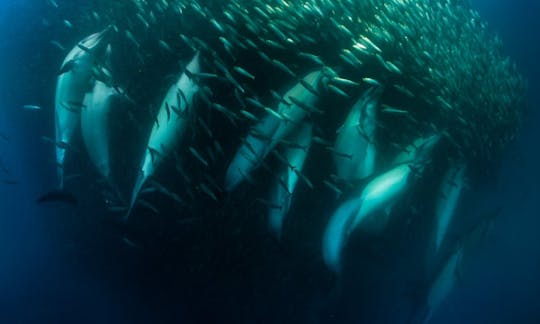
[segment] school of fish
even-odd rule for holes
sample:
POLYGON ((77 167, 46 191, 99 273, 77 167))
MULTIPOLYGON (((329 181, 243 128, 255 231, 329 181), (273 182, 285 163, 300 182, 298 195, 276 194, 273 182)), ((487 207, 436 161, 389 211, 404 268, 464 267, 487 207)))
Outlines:
MULTIPOLYGON (((76 132, 80 129, 89 158, 120 202, 125 222, 136 216, 138 203, 158 211, 140 196, 150 187, 183 204, 190 200, 158 183, 165 160, 176 160, 176 178, 192 196, 203 194, 217 201, 245 186, 268 186, 268 197, 252 197, 266 204, 269 230, 278 240, 287 234, 287 215, 295 208, 294 193, 326 187, 329 205, 336 206, 334 212, 324 216, 328 222, 322 237, 322 258, 329 269, 339 275, 343 266, 342 257, 351 235, 383 233, 391 219, 399 216, 398 203, 416 187, 428 169, 439 175, 435 189, 439 194, 434 204, 433 253, 437 254, 448 241, 447 232, 471 174, 496 161, 517 134, 523 113, 526 83, 511 60, 504 55, 500 39, 489 31, 485 22, 465 4, 454 0, 230 0, 200 1, 132 0, 120 5, 110 4, 108 10, 88 12, 84 25, 95 28, 69 50, 59 69, 55 97, 56 153, 59 187, 64 187, 64 175, 76 132), (139 170, 133 175, 132 188, 119 188, 114 176, 111 150, 122 150, 110 143, 110 116, 120 100, 147 112, 140 156, 134 156, 139 170), (144 80, 168 84, 149 100, 153 107, 140 107, 144 91, 131 88, 125 79, 137 78, 137 70, 150 69, 149 63, 154 54, 173 56, 178 63, 160 80, 144 80), (335 171, 321 177, 306 172, 313 150, 322 150, 335 171), (206 170, 217 164, 224 174, 214 177, 204 175, 198 184, 182 166, 188 160, 206 170), (120 56, 131 56, 135 72, 117 72, 120 56), (211 144, 204 150, 189 140, 196 133, 207 134, 211 144), (257 182, 257 174, 270 173, 270 183, 257 182), (220 136, 224 128, 237 130, 238 136, 220 136), (126 200, 122 196, 126 190, 132 193, 126 200)), ((460 244, 443 264, 425 303, 430 317, 450 290, 463 249, 460 244)))

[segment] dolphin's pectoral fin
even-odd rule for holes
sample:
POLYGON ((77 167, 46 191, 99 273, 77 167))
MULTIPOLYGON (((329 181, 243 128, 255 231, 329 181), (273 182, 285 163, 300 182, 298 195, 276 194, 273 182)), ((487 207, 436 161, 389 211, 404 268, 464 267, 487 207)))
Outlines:
POLYGON ((361 126, 363 125, 357 124, 355 128, 359 135, 368 143, 372 143, 373 141, 373 139, 369 138, 364 129, 365 128, 361 126))
POLYGON ((80 49, 89 54, 92 54, 92 52, 90 48, 86 46, 82 43, 78 43, 77 46, 80 49))
POLYGON ((156 162, 157 158, 159 158, 161 154, 157 149, 153 148, 148 146, 147 149, 149 153, 151 160, 152 163, 154 164, 156 162))
POLYGON ((68 72, 75 70, 77 66, 77 63, 75 59, 73 59, 66 62, 66 63, 62 65, 57 74, 57 75, 61 75, 68 72))
POLYGON ((184 109, 181 112, 181 114, 186 114, 187 111, 189 111, 189 103, 184 92, 181 88, 177 88, 177 96, 178 104, 181 108, 182 104, 183 101, 184 105, 184 109))
POLYGON ((78 104, 73 102, 61 102, 60 105, 61 107, 70 112, 75 113, 80 113, 82 106, 83 106, 82 103, 78 104))

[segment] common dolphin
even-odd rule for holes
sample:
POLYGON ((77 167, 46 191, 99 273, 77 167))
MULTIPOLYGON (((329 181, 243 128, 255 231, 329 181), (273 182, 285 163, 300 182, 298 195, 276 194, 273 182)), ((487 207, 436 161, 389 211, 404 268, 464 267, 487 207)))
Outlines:
POLYGON ((465 180, 465 174, 466 168, 464 163, 459 162, 452 164, 445 174, 438 195, 435 208, 435 220, 436 224, 435 229, 435 247, 435 253, 437 253, 442 243, 454 214, 459 201, 459 199, 465 180))
POLYGON ((90 158, 100 174, 116 189, 111 177, 110 149, 109 148, 109 121, 114 97, 120 95, 115 89, 96 79, 92 93, 86 93, 84 102, 85 107, 81 112, 81 128, 83 140, 90 158))
POLYGON ((361 227, 368 230, 381 231, 385 226, 388 220, 388 215, 374 219, 377 212, 390 207, 408 190, 411 184, 410 178, 413 173, 413 169, 420 169, 433 147, 441 137, 434 135, 423 140, 423 144, 415 149, 411 144, 410 150, 414 150, 414 160, 401 163, 371 180, 362 190, 360 195, 349 200, 342 204, 331 217, 325 231, 323 238, 323 258, 326 264, 333 272, 340 273, 341 253, 350 235, 356 228, 361 227))
POLYGON ((272 191, 270 201, 272 206, 269 210, 269 227, 271 232, 280 240, 284 220, 290 208, 292 197, 298 181, 300 172, 302 172, 303 166, 310 149, 312 137, 312 130, 313 126, 311 122, 303 122, 298 129, 294 130, 286 139, 295 145, 286 148, 283 155, 287 164, 278 175, 272 191))
POLYGON ((189 116, 194 112, 193 102, 193 98, 199 89, 198 83, 189 76, 200 73, 200 60, 198 51, 194 56, 181 75, 176 83, 171 86, 161 104, 147 144, 143 160, 134 187, 130 207, 126 216, 127 220, 140 191, 147 179, 151 176, 162 161, 164 157, 168 156, 182 138, 187 128, 189 120, 189 116))
POLYGON ((105 49, 104 42, 105 37, 112 28, 108 26, 105 30, 91 35, 79 42, 68 54, 61 65, 60 74, 57 79, 55 99, 55 124, 56 142, 66 144, 56 146, 56 153, 57 171, 59 183, 59 187, 63 189, 63 168, 65 159, 66 145, 71 144, 72 137, 79 124, 80 118, 79 113, 83 107, 84 94, 92 89, 92 71, 103 51, 105 49))
POLYGON ((276 110, 264 117, 250 132, 232 160, 227 170, 225 178, 225 190, 232 191, 256 168, 260 165, 269 152, 273 150, 275 146, 301 123, 307 115, 314 112, 317 95, 313 93, 313 89, 317 89, 322 75, 322 71, 318 70, 308 74, 299 82, 286 92, 276 110))
POLYGON ((227 191, 231 191, 239 185, 245 178, 249 176, 249 172, 258 167, 262 162, 268 153, 268 147, 271 145, 272 137, 279 126, 280 120, 276 117, 272 115, 267 115, 258 123, 252 128, 235 155, 227 170, 225 181, 225 188, 227 191))
POLYGON ((382 87, 372 87, 365 91, 359 100, 352 107, 344 123, 340 128, 334 146, 334 161, 336 165, 336 173, 339 178, 347 180, 360 180, 369 176, 373 173, 375 166, 376 151, 374 142, 375 140, 376 116, 379 99, 382 93, 382 87))

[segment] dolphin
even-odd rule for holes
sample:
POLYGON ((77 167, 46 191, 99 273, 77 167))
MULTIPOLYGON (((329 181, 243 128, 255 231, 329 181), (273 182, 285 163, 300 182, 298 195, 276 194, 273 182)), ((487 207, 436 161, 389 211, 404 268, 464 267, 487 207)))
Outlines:
POLYGON ((271 206, 278 206, 269 208, 269 219, 268 217, 270 231, 275 235, 277 239, 280 239, 284 220, 290 208, 292 197, 305 161, 310 149, 312 137, 312 132, 313 126, 311 122, 304 122, 286 138, 295 146, 286 148, 283 155, 289 165, 285 165, 281 173, 277 175, 276 182, 270 198, 271 206))
POLYGON ((81 110, 81 129, 83 140, 90 158, 100 174, 114 187, 111 177, 111 170, 109 140, 109 118, 111 113, 112 105, 115 96, 119 96, 118 91, 99 80, 96 80, 92 92, 85 95, 84 103, 86 108, 81 110))
POLYGON ((322 252, 324 261, 328 268, 335 273, 340 273, 341 269, 341 252, 345 244, 352 217, 359 207, 359 200, 351 199, 339 206, 330 219, 325 229, 323 237, 322 252))
POLYGON ((151 176, 162 161, 164 157, 168 156, 182 138, 187 128, 190 115, 194 113, 193 101, 193 97, 199 91, 199 86, 195 80, 189 77, 193 74, 200 73, 200 62, 199 53, 197 52, 187 66, 177 81, 171 86, 162 102, 146 146, 144 157, 134 187, 129 209, 126 215, 126 220, 128 218, 140 191, 147 179, 151 176))
POLYGON ((411 143, 397 154, 392 161, 391 165, 398 165, 404 163, 410 163, 415 161, 419 159, 419 152, 424 154, 420 156, 420 160, 425 160, 430 158, 426 156, 427 151, 426 149, 419 151, 419 148, 430 148, 436 142, 440 139, 439 135, 431 135, 433 136, 419 137, 417 138, 411 143))
POLYGON ((80 118, 79 113, 83 107, 84 94, 92 89, 92 73, 93 69, 105 48, 104 43, 104 39, 112 27, 108 27, 99 33, 95 33, 87 37, 77 44, 68 54, 65 58, 60 69, 60 74, 57 79, 55 98, 55 124, 56 142, 66 144, 66 145, 56 145, 56 152, 57 172, 59 183, 59 187, 63 189, 63 166, 64 166, 66 146, 70 144, 75 131, 79 125, 80 118))
POLYGON ((444 176, 436 203, 435 210, 435 222, 436 222, 434 239, 435 243, 435 253, 437 253, 442 243, 459 201, 459 198, 464 185, 466 167, 464 163, 459 162, 454 164, 449 168, 444 176))
POLYGON ((422 323, 428 323, 433 315, 448 296, 459 277, 459 268, 461 264, 463 255, 463 246, 460 246, 454 253, 449 256, 444 265, 433 281, 429 289, 425 302, 425 316, 422 323))
MULTIPOLYGON (((85 109, 81 109, 81 131, 84 144, 91 160, 96 167, 101 176, 107 181, 109 185, 116 193, 119 199, 123 200, 119 189, 112 179, 109 142, 109 120, 115 98, 125 98, 125 94, 119 90, 120 88, 108 85, 108 84, 96 78, 92 92, 86 94, 83 102, 85 109)), ((107 45, 105 63, 105 68, 110 66, 111 45, 107 45)))
POLYGON ((349 200, 342 204, 331 217, 325 231, 323 238, 323 258, 327 266, 336 273, 340 272, 341 253, 350 235, 359 227, 372 232, 379 232, 384 229, 389 217, 389 208, 409 189, 412 184, 410 180, 413 170, 421 170, 425 160, 441 136, 434 135, 423 139, 423 144, 415 149, 411 144, 410 149, 414 150, 414 160, 402 162, 391 169, 373 178, 362 190, 360 195, 349 200), (385 216, 379 217, 376 212, 387 209, 385 216))
MULTIPOLYGON (((410 165, 405 163, 397 166, 370 181, 363 190, 360 196, 347 201, 338 208, 331 218, 326 228, 323 240, 323 258, 328 267, 335 272, 339 272, 340 268, 340 264, 341 252, 349 236, 355 228, 362 224, 369 216, 373 217, 375 212, 390 206, 405 192, 409 185, 409 177, 411 173, 410 165)), ((385 224, 377 224, 382 228, 385 224)), ((383 222, 386 222, 387 218, 385 216, 383 222)), ((371 224, 372 227, 377 225, 371 224)))
POLYGON ((227 170, 225 178, 225 189, 230 192, 234 190, 243 180, 247 178, 252 171, 259 166, 267 155, 274 149, 276 145, 301 124, 302 121, 311 113, 316 112, 315 104, 317 99, 317 95, 313 93, 313 89, 317 89, 322 75, 322 71, 318 70, 309 73, 299 82, 286 92, 275 111, 273 111, 263 118, 259 123, 254 126, 233 158, 227 170))
POLYGON ((376 119, 376 112, 379 100, 382 93, 382 87, 374 86, 365 91, 359 100, 352 107, 344 123, 340 128, 334 146, 334 161, 336 165, 336 173, 339 178, 352 181, 364 179, 373 173, 375 166, 376 151, 374 143, 375 139, 376 119))
POLYGON ((227 170, 225 181, 225 189, 230 192, 240 184, 243 180, 249 176, 248 173, 260 165, 268 153, 268 148, 271 143, 273 134, 275 133, 281 121, 273 115, 267 115, 257 124, 252 128, 235 155, 227 170))

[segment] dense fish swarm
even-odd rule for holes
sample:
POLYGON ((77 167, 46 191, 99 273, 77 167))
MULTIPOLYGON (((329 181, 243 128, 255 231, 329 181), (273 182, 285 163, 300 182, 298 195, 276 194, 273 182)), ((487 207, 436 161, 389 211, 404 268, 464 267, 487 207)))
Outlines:
MULTIPOLYGON (((386 87, 381 103, 389 108, 381 117, 377 139, 379 149, 394 154, 419 134, 441 131, 455 147, 454 156, 464 156, 470 163, 491 161, 515 136, 524 108, 525 83, 513 62, 503 54, 501 40, 489 30, 476 12, 454 0, 429 1, 425 0, 349 0, 333 1, 237 0, 231 1, 134 1, 131 8, 125 3, 110 11, 108 21, 127 28, 128 38, 147 40, 156 28, 163 36, 159 46, 169 46, 174 49, 191 47, 204 53, 209 63, 207 68, 228 79, 244 98, 249 97, 254 83, 284 83, 309 69, 325 67, 326 74, 331 77, 337 72, 356 84, 379 83, 386 87), (234 76, 232 66, 239 61, 239 57, 250 59, 249 66, 256 66, 259 74, 234 76), (278 70, 277 80, 269 80, 275 73, 261 74, 264 70, 278 70), (126 17, 125 12, 133 12, 133 17, 126 17)), ((333 89, 354 97, 361 89, 337 83, 333 89)), ((256 95, 264 96, 261 90, 256 95)))
MULTIPOLYGON (((365 77, 375 78, 390 90, 397 90, 386 97, 413 115, 411 119, 402 118, 392 121, 411 123, 411 132, 431 127, 448 131, 448 136, 454 138, 460 152, 470 159, 479 158, 488 159, 499 151, 513 138, 524 107, 524 83, 512 62, 502 54, 502 44, 496 36, 490 34, 476 12, 455 4, 456 1, 420 1, 416 0, 384 1, 256 1, 253 7, 245 6, 243 17, 256 17, 264 38, 270 39, 292 50, 308 49, 314 46, 308 40, 314 40, 322 49, 325 62, 343 65, 351 79, 358 81, 365 77), (289 38, 281 39, 274 26, 283 32, 289 38), (298 30, 308 36, 303 41, 301 36, 295 35, 298 30), (287 45, 287 39, 300 38, 300 42, 294 41, 287 45), (344 57, 341 63, 336 57, 344 57)), ((410 141, 406 130, 400 126, 392 128, 389 123, 390 137, 403 144, 410 141)))
MULTIPOLYGON (((63 187, 65 159, 79 126, 88 156, 113 192, 104 194, 110 211, 122 212, 124 224, 134 224, 130 216, 137 204, 158 215, 161 210, 140 196, 154 192, 164 194, 187 211, 220 214, 249 208, 244 196, 236 207, 230 194, 242 183, 263 184, 246 193, 265 207, 270 231, 280 241, 298 182, 313 190, 309 198, 325 193, 306 213, 327 223, 322 238, 322 258, 330 270, 341 276, 344 252, 355 231, 377 236, 390 229, 415 228, 428 256, 423 255, 429 278, 434 278, 426 302, 428 319, 452 288, 465 244, 462 237, 459 249, 449 233, 462 193, 478 170, 497 161, 505 146, 515 138, 524 110, 525 82, 510 59, 503 55, 502 44, 475 12, 458 0, 310 0, 107 1, 101 0, 82 12, 76 24, 64 19, 62 24, 71 30, 80 29, 87 35, 67 53, 58 73, 55 99, 56 131, 56 149, 59 184, 63 187), (163 165, 172 162, 180 177, 165 178, 160 172, 163 165), (221 205, 214 210, 196 202, 200 195, 221 205), (125 199, 123 187, 132 186, 131 199, 125 199), (442 260, 450 242, 450 257, 442 260), (121 100, 127 109, 117 109, 121 100), (395 216, 407 218, 402 224, 395 216), (328 208, 335 208, 331 215, 326 214, 328 208), (260 198, 262 188, 268 196, 260 198)), ((62 190, 44 196, 76 205, 62 190)), ((464 236, 472 235, 488 217, 482 217, 464 236)), ((50 41, 55 47, 64 48, 59 41, 50 41)))

